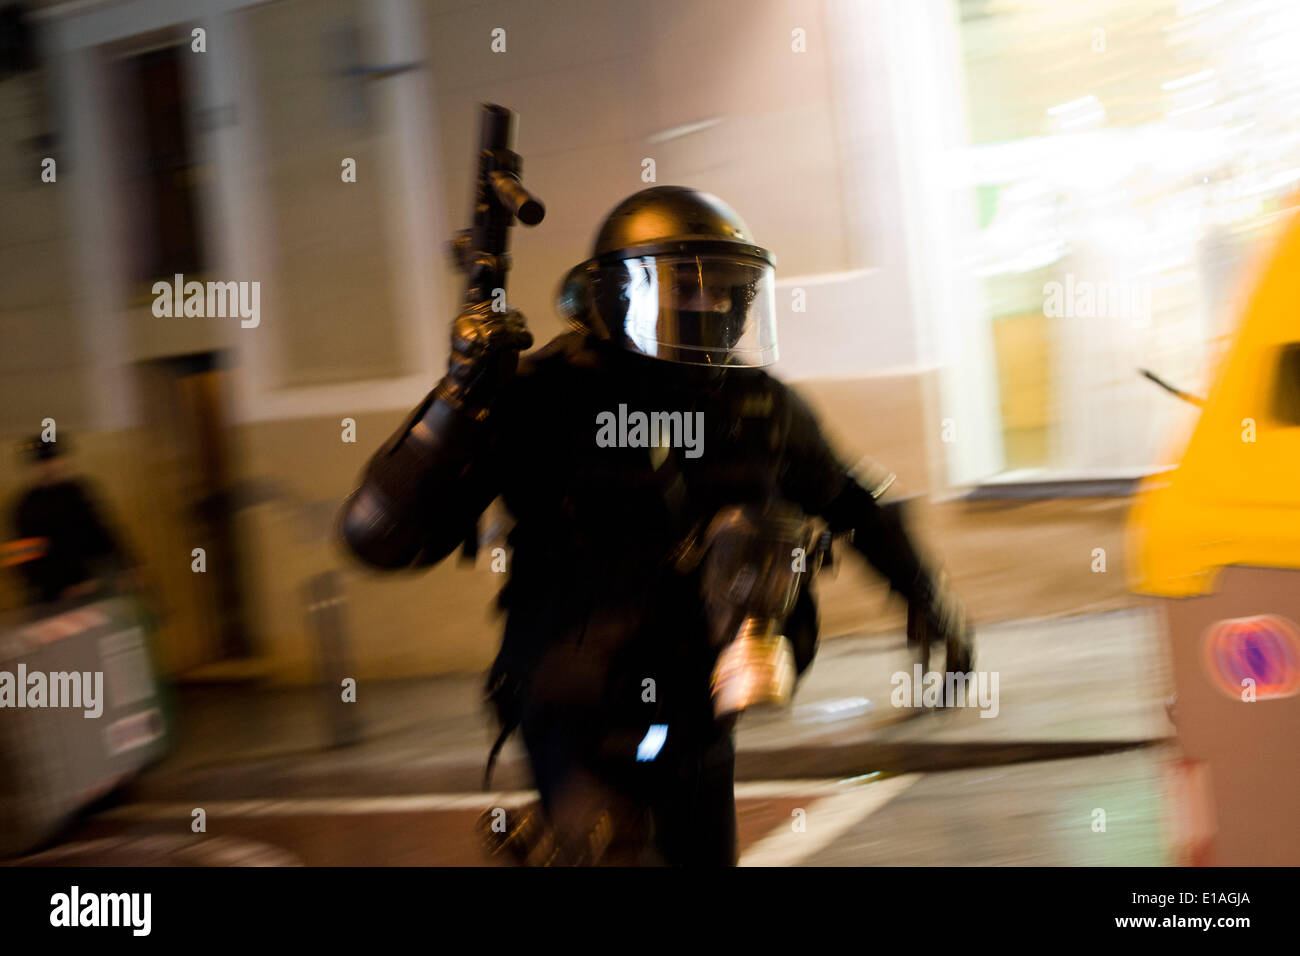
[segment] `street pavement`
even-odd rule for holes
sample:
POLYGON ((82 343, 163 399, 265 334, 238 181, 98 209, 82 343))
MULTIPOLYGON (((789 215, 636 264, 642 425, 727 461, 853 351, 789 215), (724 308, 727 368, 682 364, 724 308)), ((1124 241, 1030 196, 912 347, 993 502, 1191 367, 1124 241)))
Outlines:
MULTIPOLYGON (((1159 865, 1174 862, 1164 775, 1174 755, 1164 704, 1168 680, 1159 621, 1150 611, 1134 610, 1013 622, 982 628, 977 671, 997 675, 997 695, 976 706, 942 709, 894 706, 892 676, 911 667, 902 636, 844 637, 826 641, 790 708, 744 715, 737 736, 737 801, 743 865, 1159 865)), ((522 805, 534 797, 518 741, 506 745, 490 793, 482 791, 482 770, 493 733, 480 699, 481 674, 359 685, 357 704, 341 705, 314 689, 208 688, 183 692, 173 752, 132 786, 122 803, 78 821, 59 841, 20 862, 48 864, 482 865, 471 823, 484 809, 522 805), (357 741, 330 747, 340 723, 334 706, 349 706, 357 741), (206 812, 206 833, 190 829, 196 807, 206 812)))

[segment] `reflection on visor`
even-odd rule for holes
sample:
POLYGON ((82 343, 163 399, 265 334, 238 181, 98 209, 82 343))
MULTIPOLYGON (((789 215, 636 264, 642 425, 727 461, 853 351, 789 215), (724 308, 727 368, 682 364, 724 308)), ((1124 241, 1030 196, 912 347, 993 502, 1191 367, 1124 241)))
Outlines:
POLYGON ((644 354, 690 364, 764 366, 776 360, 773 289, 773 271, 770 265, 753 259, 713 255, 709 256, 649 256, 621 261, 608 278, 618 283, 623 314, 623 332, 630 346, 644 354))

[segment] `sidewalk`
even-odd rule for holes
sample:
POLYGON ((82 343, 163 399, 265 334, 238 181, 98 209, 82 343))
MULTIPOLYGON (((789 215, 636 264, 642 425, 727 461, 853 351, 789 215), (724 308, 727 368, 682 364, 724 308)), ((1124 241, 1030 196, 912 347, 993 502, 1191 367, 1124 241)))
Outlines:
MULTIPOLYGON (((1163 741, 1174 734, 1162 707, 1168 678, 1157 622, 1145 611, 1129 610, 1071 617, 1010 622, 981 628, 978 669, 998 674, 997 716, 981 717, 977 707, 927 714, 891 706, 891 674, 911 667, 901 636, 842 637, 824 642, 815 664, 801 683, 791 709, 745 715, 736 738, 738 780, 844 777, 876 771, 896 772, 951 769, 1105 753, 1163 741)), ((494 730, 481 701, 481 675, 360 684, 356 706, 363 730, 359 743, 330 749, 325 705, 319 689, 182 688, 178 695, 178 723, 173 751, 134 785, 132 797, 151 800, 276 798, 294 796, 349 796, 478 790, 494 730)), ((531 785, 517 734, 504 748, 492 781, 495 790, 527 789, 531 785)))

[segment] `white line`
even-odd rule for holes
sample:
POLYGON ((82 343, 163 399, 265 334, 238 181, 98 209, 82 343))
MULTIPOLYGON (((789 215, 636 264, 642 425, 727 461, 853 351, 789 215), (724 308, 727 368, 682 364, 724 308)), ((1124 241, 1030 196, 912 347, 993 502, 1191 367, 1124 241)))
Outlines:
POLYGON ((102 815, 109 818, 143 820, 188 817, 196 807, 202 807, 209 815, 251 817, 276 817, 310 815, 361 815, 475 809, 516 806, 536 799, 536 794, 528 791, 457 794, 421 794, 405 796, 287 799, 279 800, 205 801, 197 800, 191 803, 141 803, 113 809, 102 815))
POLYGON ((749 781, 735 784, 734 788, 735 796, 739 799, 755 799, 779 797, 828 796, 843 793, 845 789, 845 782, 840 780, 820 779, 793 780, 749 781))
MULTIPOLYGON (((138 803, 111 809, 99 815, 104 818, 138 820, 189 818, 195 808, 202 807, 210 816, 271 817, 310 815, 362 815, 459 810, 475 810, 523 805, 538 798, 536 791, 502 791, 496 792, 441 793, 391 796, 210 801, 195 800, 189 803, 138 803)), ((738 799, 756 799, 788 796, 816 798, 844 794, 845 783, 822 779, 805 780, 755 781, 735 784, 735 794, 738 799)))
POLYGON ((804 812, 804 831, 796 831, 793 826, 794 820, 780 824, 743 854, 739 862, 744 867, 791 867, 817 853, 849 829, 871 815, 920 779, 921 774, 908 774, 902 776, 882 779, 851 790, 822 798, 804 812))

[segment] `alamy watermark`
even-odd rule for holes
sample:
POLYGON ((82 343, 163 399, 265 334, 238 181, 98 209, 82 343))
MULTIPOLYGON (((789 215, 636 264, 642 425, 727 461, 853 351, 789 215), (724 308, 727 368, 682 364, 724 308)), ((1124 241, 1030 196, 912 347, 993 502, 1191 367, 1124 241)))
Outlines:
POLYGON ((1056 281, 1047 282, 1043 288, 1044 301, 1043 312, 1047 318, 1105 318, 1131 320, 1144 325, 1150 322, 1151 314, 1151 288, 1148 283, 1132 282, 1095 282, 1088 280, 1078 280, 1073 273, 1066 273, 1064 283, 1056 281))
POLYGON ((155 297, 152 309, 153 315, 160 318, 182 317, 240 317, 242 328, 256 328, 260 323, 260 281, 201 282, 184 280, 184 275, 177 273, 173 282, 160 281, 153 283, 152 290, 155 297))
POLYGON ((695 459, 703 455, 704 435, 704 412, 658 412, 628 411, 627 404, 619 404, 617 413, 605 410, 596 415, 596 445, 602 448, 618 447, 623 448, 676 447, 685 449, 685 457, 695 459))
POLYGON ((981 719, 996 717, 999 712, 999 671, 953 672, 942 673, 934 671, 924 672, 920 663, 915 663, 912 673, 897 671, 891 676, 891 705, 897 708, 916 707, 979 707, 981 719))
POLYGON ((51 896, 50 925, 54 927, 129 927, 135 937, 148 936, 151 931, 152 894, 148 892, 95 893, 82 891, 78 885, 72 885, 68 893, 56 893, 51 896))
POLYGON ((61 672, 28 671, 25 663, 18 663, 17 672, 0 671, 0 708, 81 708, 86 719, 99 718, 103 712, 104 672, 61 672))

